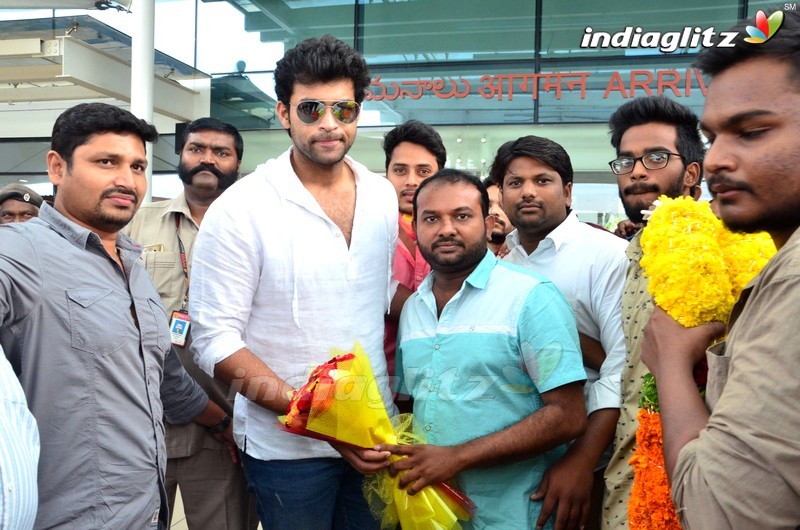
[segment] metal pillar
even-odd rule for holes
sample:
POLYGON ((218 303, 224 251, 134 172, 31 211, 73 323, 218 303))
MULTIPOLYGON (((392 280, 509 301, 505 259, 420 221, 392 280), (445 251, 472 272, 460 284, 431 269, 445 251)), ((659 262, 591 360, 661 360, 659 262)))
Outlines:
MULTIPOLYGON (((136 0, 133 4, 132 9, 135 21, 132 39, 131 90, 131 113, 153 124, 154 63, 155 56, 154 49, 154 22, 155 0, 136 0)), ((143 199, 144 204, 152 201, 152 167, 153 163, 152 144, 148 143, 147 148, 147 155, 148 165, 146 174, 147 182, 147 190, 143 199)))

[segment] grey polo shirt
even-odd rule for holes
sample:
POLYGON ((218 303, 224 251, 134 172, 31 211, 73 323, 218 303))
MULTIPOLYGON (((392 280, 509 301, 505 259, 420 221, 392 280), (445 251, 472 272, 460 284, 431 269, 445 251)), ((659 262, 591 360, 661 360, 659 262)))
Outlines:
POLYGON ((163 486, 166 462, 162 416, 172 423, 188 422, 202 411, 208 400, 201 388, 187 375, 170 346, 168 323, 160 298, 144 268, 138 262, 142 247, 120 233, 117 244, 124 271, 110 258, 96 234, 76 224, 45 204, 36 220, 0 226, 0 343, 17 374, 40 429, 39 508, 35 528, 151 528, 168 517, 163 486))

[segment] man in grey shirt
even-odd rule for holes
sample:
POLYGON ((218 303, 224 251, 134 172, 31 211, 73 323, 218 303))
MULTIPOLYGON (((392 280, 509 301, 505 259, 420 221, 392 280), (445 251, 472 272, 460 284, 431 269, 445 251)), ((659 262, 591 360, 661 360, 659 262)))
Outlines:
POLYGON ((165 311, 146 271, 138 262, 142 247, 118 232, 134 214, 146 189, 145 142, 157 139, 155 128, 126 111, 106 104, 81 104, 64 112, 55 123, 47 163, 50 180, 59 187, 53 209, 44 203, 37 220, 0 226, 0 342, 20 381, 40 430, 39 507, 35 528, 160 528, 168 518, 164 490, 165 457, 163 415, 171 422, 181 423, 194 420, 230 437, 229 418, 185 372, 171 346, 165 311))

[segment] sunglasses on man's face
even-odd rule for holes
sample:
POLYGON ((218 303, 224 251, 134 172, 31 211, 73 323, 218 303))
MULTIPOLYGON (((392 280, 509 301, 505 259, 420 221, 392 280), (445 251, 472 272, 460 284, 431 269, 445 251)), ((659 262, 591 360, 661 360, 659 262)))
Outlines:
POLYGON ((327 109, 331 109, 335 118, 343 124, 350 124, 356 121, 359 115, 360 109, 360 105, 356 101, 348 100, 338 101, 328 106, 323 101, 309 100, 305 100, 296 105, 289 105, 296 109, 299 119, 306 124, 312 124, 318 121, 324 116, 327 109))

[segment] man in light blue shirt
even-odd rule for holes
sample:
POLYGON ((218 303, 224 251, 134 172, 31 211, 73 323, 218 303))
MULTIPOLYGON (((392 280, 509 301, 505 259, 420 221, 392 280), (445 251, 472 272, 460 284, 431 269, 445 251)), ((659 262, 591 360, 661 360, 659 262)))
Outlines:
POLYGON ((478 179, 458 170, 443 170, 421 184, 414 197, 414 220, 418 245, 433 271, 406 303, 401 317, 397 360, 400 388, 414 398, 415 428, 425 435, 428 443, 410 446, 384 446, 376 448, 407 456, 391 465, 393 471, 407 470, 399 482, 412 495, 425 486, 452 479, 477 504, 477 514, 467 528, 533 529, 542 504, 529 499, 548 466, 564 452, 564 443, 582 434, 587 424, 581 384, 587 378, 582 364, 575 319, 564 297, 550 281, 529 271, 499 262, 486 247, 495 220, 488 213, 488 194, 478 179))

